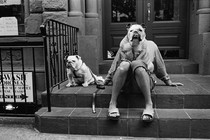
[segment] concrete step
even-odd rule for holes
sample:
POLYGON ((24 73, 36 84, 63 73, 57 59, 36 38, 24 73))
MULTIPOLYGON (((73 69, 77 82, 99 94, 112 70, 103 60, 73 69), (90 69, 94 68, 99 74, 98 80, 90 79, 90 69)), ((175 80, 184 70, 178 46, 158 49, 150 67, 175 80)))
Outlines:
POLYGON ((95 115, 92 113, 91 108, 65 108, 53 107, 51 112, 47 112, 47 108, 41 108, 35 115, 35 125, 36 129, 43 133, 53 133, 68 134, 91 135, 98 135, 121 136, 143 137, 166 138, 210 138, 210 109, 155 109, 155 116, 153 122, 149 123, 143 123, 140 116, 141 116, 143 109, 132 108, 132 109, 125 108, 121 108, 120 111, 121 115, 118 121, 109 120, 107 117, 107 108, 97 108, 95 115))
MULTIPOLYGON (((159 108, 162 109, 166 108, 171 109, 184 109, 182 108, 189 109, 210 109, 210 103, 209 105, 210 97, 210 76, 205 76, 194 74, 172 74, 171 77, 172 81, 178 82, 182 82, 185 86, 173 87, 165 86, 159 79, 157 85, 152 93, 152 97, 155 108, 159 108)), ((96 90, 95 84, 86 88, 78 87, 66 88, 64 83, 59 90, 55 90, 51 95, 51 103, 53 107, 92 107, 92 100, 93 94, 96 90)), ((118 101, 118 107, 123 108, 144 108, 144 99, 142 94, 138 92, 139 90, 134 88, 130 88, 121 94, 118 101)), ((111 95, 111 86, 107 86, 105 90, 101 90, 97 93, 96 98, 96 107, 102 108, 106 108, 108 107, 111 95)), ((42 102, 43 106, 47 106, 47 98, 46 93, 42 93, 42 102)))
MULTIPOLYGON (((171 74, 198 74, 198 70, 199 66, 198 64, 190 60, 186 59, 168 59, 163 61, 165 61, 166 68, 168 73, 171 74)), ((99 73, 102 74, 107 74, 107 73, 110 68, 112 61, 113 60, 108 60, 101 62, 99 65, 99 73)))

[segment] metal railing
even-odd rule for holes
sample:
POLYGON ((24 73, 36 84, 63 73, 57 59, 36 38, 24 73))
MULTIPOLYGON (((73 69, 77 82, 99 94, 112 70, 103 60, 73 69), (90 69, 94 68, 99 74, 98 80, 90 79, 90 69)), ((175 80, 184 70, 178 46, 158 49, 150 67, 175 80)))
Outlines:
POLYGON ((78 32, 79 29, 75 27, 69 25, 52 19, 47 19, 40 27, 44 42, 45 54, 45 61, 46 81, 48 109, 49 113, 51 111, 51 107, 50 96, 52 91, 55 87, 60 88, 60 84, 66 81, 67 77, 66 77, 64 57, 67 55, 73 55, 78 54, 78 40, 77 36, 78 32))
MULTIPOLYGON (((36 79, 36 74, 38 67, 37 69, 36 62, 36 51, 41 49, 42 51, 43 47, 43 46, 39 44, 40 45, 27 45, 28 43, 27 42, 20 44, 13 42, 14 43, 9 43, 5 41, 4 43, 1 43, 0 48, 0 111, 1 115, 22 115, 26 116, 33 113, 38 110, 37 109, 38 104, 37 103, 37 93, 36 86, 37 88, 36 79), (29 60, 31 62, 30 63, 25 61, 29 60)), ((0 39, 4 40, 4 38, 0 39)))

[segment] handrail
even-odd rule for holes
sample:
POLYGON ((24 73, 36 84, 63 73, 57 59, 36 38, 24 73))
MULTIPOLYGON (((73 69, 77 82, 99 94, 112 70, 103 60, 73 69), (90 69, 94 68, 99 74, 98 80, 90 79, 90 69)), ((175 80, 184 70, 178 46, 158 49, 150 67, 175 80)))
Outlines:
POLYGON ((52 90, 56 87, 60 88, 60 84, 66 81, 67 77, 66 77, 64 57, 67 55, 73 55, 78 54, 78 39, 77 35, 79 30, 77 27, 74 27, 65 23, 52 19, 47 19, 40 27, 40 28, 44 43, 45 61, 46 81, 47 100, 48 104, 48 112, 52 111, 51 110, 51 105, 50 98, 52 90))
POLYGON ((39 26, 41 27, 46 26, 50 21, 55 22, 60 24, 65 25, 69 27, 76 28, 78 32, 79 30, 79 28, 75 27, 65 23, 59 21, 54 19, 47 19, 39 26))

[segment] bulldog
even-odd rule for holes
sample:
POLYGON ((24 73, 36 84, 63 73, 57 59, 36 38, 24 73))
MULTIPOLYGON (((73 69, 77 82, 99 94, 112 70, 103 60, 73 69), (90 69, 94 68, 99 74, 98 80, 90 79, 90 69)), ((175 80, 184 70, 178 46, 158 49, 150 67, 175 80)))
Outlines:
POLYGON ((86 64, 84 63, 79 55, 70 55, 65 57, 66 65, 66 69, 68 81, 68 85, 67 83, 66 87, 71 87, 76 86, 80 84, 82 84, 83 87, 88 87, 88 85, 93 84, 97 84, 97 82, 104 82, 104 80, 102 76, 96 76, 86 64))
POLYGON ((146 36, 145 30, 146 28, 147 27, 143 24, 139 25, 141 24, 129 24, 126 26, 128 33, 127 31, 127 36, 129 43, 133 46, 139 45, 140 42, 145 40, 146 36))
POLYGON ((147 70, 148 68, 151 72, 152 71, 154 70, 154 66, 150 59, 149 60, 149 55, 147 51, 147 47, 143 43, 146 37, 145 28, 146 28, 144 24, 140 25, 139 24, 135 24, 133 25, 127 26, 127 42, 123 43, 121 46, 121 60, 131 61, 140 59, 144 61, 147 66, 147 70))

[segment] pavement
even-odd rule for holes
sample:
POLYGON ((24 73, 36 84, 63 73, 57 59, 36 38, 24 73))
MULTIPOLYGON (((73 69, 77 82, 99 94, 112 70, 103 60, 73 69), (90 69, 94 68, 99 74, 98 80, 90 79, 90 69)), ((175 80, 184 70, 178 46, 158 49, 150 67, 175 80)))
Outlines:
POLYGON ((5 124, 0 124, 0 140, 208 140, 206 139, 196 139, 178 138, 156 138, 138 137, 129 137, 111 136, 105 136, 87 135, 77 135, 61 134, 57 134, 41 133, 34 129, 33 125, 23 125, 5 124))

